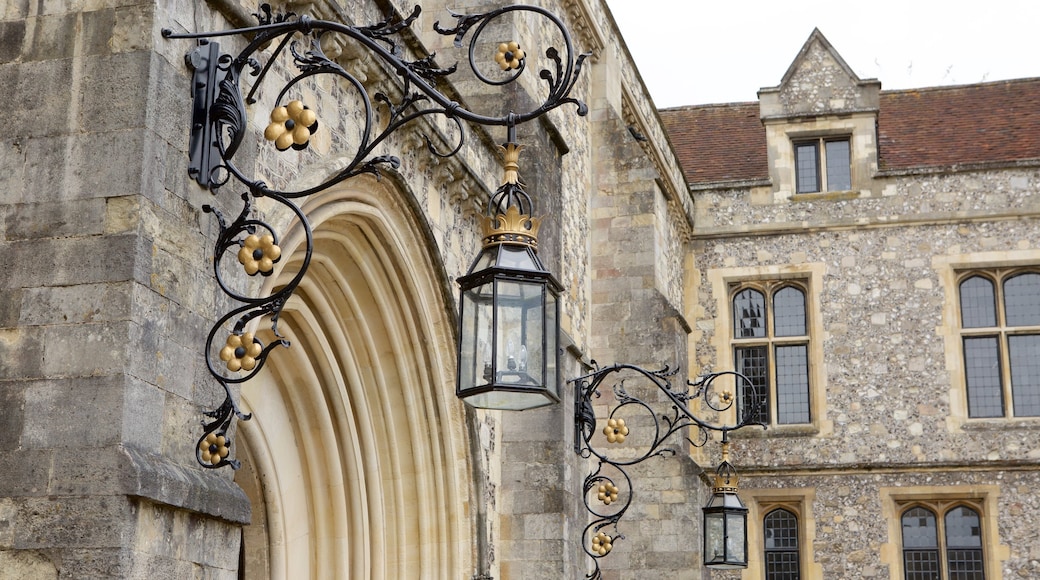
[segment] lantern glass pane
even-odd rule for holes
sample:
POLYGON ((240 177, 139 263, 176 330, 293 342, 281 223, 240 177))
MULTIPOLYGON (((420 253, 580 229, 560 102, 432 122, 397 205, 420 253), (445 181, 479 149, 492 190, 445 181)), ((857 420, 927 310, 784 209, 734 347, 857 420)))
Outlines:
POLYGON ((727 532, 726 545, 727 561, 735 563, 747 561, 745 550, 746 544, 746 532, 745 528, 746 520, 746 512, 735 513, 731 512, 726 514, 727 522, 727 532))
POLYGON ((704 559, 705 563, 718 562, 724 562, 725 558, 725 521, 723 512, 704 513, 704 559))
POLYGON ((543 269, 535 262, 532 250, 525 246, 510 246, 502 245, 499 250, 498 265, 502 267, 521 270, 538 271, 543 269))
POLYGON ((546 292, 545 324, 546 344, 544 351, 546 374, 544 383, 547 390, 559 396, 558 362, 559 352, 558 298, 551 292, 546 292))
POLYGON ((544 287, 540 284, 498 279, 495 299, 497 334, 495 347, 497 383, 533 386, 542 386, 544 378, 542 351, 544 343, 544 320, 542 294, 544 287), (537 369, 532 368, 532 351, 537 358, 536 363, 537 369))
POLYGON ((459 371, 459 392, 489 383, 491 378, 491 366, 493 317, 492 284, 489 283, 464 291, 462 295, 462 329, 459 371))

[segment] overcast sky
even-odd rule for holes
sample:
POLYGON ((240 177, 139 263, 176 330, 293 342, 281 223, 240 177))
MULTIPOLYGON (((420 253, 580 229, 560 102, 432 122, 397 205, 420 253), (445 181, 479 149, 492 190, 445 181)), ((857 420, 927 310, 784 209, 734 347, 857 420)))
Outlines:
POLYGON ((884 90, 962 84, 1040 76, 1040 0, 869 0, 862 2, 822 0, 606 0, 658 108, 686 105, 757 100, 757 90, 777 85, 815 26, 819 29, 860 78, 878 78, 884 90))

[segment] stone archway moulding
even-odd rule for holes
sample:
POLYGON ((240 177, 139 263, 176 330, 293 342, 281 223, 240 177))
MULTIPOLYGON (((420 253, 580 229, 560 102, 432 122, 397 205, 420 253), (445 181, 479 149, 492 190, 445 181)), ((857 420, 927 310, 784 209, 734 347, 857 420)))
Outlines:
MULTIPOLYGON (((238 425, 252 462, 253 481, 241 482, 261 498, 266 530, 245 530, 246 575, 269 568, 271 578, 317 577, 396 578, 415 577, 457 579, 473 569, 469 474, 464 410, 452 390, 455 361, 453 326, 445 300, 443 270, 423 249, 425 242, 401 193, 392 183, 362 177, 308 199, 305 209, 314 229, 314 253, 308 274, 282 312, 279 330, 293 345, 273 355, 267 368, 242 388, 241 407, 254 418, 238 425), (267 550, 256 550, 255 542, 265 542, 267 550)), ((301 262, 305 244, 301 228, 292 227, 282 240, 284 255, 279 272, 267 280, 267 292, 291 277, 301 262)))

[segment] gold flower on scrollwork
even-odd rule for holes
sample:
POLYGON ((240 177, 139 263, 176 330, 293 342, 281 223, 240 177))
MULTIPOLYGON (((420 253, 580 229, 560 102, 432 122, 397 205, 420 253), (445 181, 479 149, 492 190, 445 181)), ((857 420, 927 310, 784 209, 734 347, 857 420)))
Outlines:
POLYGON ((226 341, 226 345, 220 350, 220 359, 225 361, 228 370, 235 372, 242 370, 251 371, 256 367, 256 358, 262 353, 262 345, 255 340, 253 333, 246 332, 240 335, 236 334, 229 335, 226 341))
POLYGON ((606 505, 609 505, 618 499, 619 490, 613 483, 608 482, 598 487, 598 499, 606 505))
POLYGON ((253 234, 245 238, 238 253, 238 259, 243 266, 247 274, 252 275, 259 273, 266 276, 272 274, 273 266, 281 257, 281 248, 274 243, 274 237, 269 234, 261 236, 253 234))
POLYGON ((199 443, 200 456, 203 461, 214 466, 227 457, 229 453, 228 440, 226 436, 222 433, 211 432, 199 443))
POLYGON ((611 419, 607 421, 607 425, 604 427, 603 432, 609 443, 623 443, 629 433, 629 429, 626 425, 624 419, 617 418, 619 419, 611 419))
POLYGON ((612 538, 602 532, 598 532, 592 539, 592 551, 600 556, 605 556, 612 548, 612 538))
POLYGON ((310 137, 318 128, 316 113, 307 107, 299 100, 292 100, 284 106, 275 107, 270 116, 271 121, 265 130, 264 137, 269 141, 273 141, 279 151, 284 151, 290 148, 301 150, 308 146, 310 137))
POLYGON ((503 71, 519 68, 526 55, 524 51, 519 47, 518 43, 514 41, 500 43, 495 56, 495 60, 503 71))

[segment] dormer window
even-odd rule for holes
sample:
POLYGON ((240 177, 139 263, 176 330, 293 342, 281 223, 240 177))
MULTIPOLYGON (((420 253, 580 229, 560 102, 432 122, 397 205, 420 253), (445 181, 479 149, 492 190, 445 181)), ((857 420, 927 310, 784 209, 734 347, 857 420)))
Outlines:
POLYGON ((846 191, 852 189, 851 174, 850 141, 848 137, 842 138, 820 138, 809 140, 801 140, 793 143, 796 163, 796 194, 835 191, 846 191))

